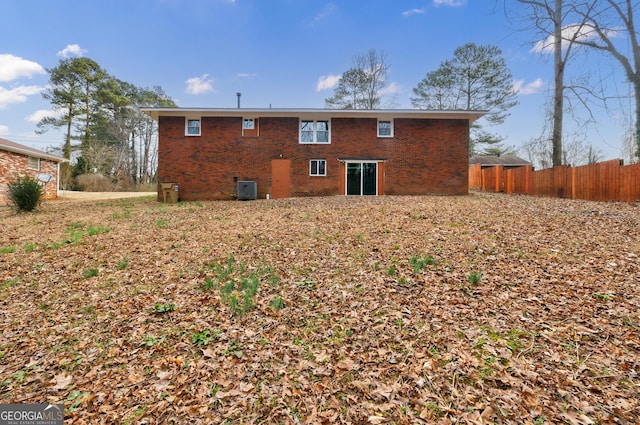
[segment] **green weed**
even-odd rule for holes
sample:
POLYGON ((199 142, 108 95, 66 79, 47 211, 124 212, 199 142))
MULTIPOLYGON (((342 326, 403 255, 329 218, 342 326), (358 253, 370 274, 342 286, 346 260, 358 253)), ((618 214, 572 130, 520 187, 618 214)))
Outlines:
POLYGON ((143 338, 143 345, 148 346, 146 347, 151 347, 157 344, 161 344, 165 340, 164 336, 159 338, 152 335, 145 335, 143 338))
POLYGON ((124 270, 128 267, 129 263, 129 259, 128 257, 124 257, 124 258, 120 260, 117 266, 117 269, 120 270, 124 270))
POLYGON ((418 274, 426 265, 436 265, 436 260, 430 255, 422 258, 417 256, 418 255, 414 255, 410 258, 409 263, 413 268, 414 274, 418 274))
POLYGON ((602 301, 611 301, 614 299, 614 295, 607 293, 597 293, 597 292, 593 294, 594 297, 602 301))
POLYGON ((163 314, 175 311, 177 307, 174 303, 164 303, 166 304, 155 303, 152 309, 152 312, 158 314, 163 314))
POLYGON ((315 289, 317 285, 317 281, 310 279, 305 279, 302 281, 296 282, 296 286, 299 288, 304 289, 311 291, 315 289))
POLYGON ((89 226, 86 231, 86 232, 89 236, 93 236, 102 233, 107 233, 111 231, 107 227, 101 226, 89 226))
POLYGON ((273 298, 270 304, 270 307, 275 310, 279 310, 285 307, 285 304, 283 298, 280 296, 278 296, 273 298))
POLYGON ((221 354, 224 356, 233 356, 237 358, 241 358, 243 354, 242 345, 239 343, 235 341, 231 340, 228 346, 225 350, 223 350, 221 354))
POLYGON ((88 269, 86 269, 82 274, 84 278, 88 278, 97 276, 99 272, 98 273, 98 269, 92 268, 88 269))
POLYGON ((211 342, 216 340, 220 338, 222 334, 219 330, 214 329, 213 331, 205 330, 199 333, 193 334, 191 336, 191 341, 198 346, 206 346, 211 342))
POLYGON ((14 246, 8 246, 0 248, 0 254, 6 254, 13 253, 16 251, 16 247, 14 246))

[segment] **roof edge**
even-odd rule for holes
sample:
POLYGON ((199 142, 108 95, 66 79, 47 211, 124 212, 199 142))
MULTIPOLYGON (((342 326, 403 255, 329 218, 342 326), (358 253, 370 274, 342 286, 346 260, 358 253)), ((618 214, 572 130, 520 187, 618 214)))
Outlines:
POLYGON ((60 156, 52 154, 33 148, 27 147, 11 141, 4 139, 0 139, 0 150, 4 150, 10 152, 53 161, 59 163, 70 161, 69 160, 60 156))
POLYGON ((356 109, 296 108, 211 108, 186 107, 182 108, 141 108, 141 111, 157 121, 161 116, 209 117, 298 117, 311 116, 361 118, 378 118, 382 117, 407 118, 446 119, 467 119, 472 123, 489 112, 485 110, 435 110, 413 109, 378 109, 374 110, 356 109))

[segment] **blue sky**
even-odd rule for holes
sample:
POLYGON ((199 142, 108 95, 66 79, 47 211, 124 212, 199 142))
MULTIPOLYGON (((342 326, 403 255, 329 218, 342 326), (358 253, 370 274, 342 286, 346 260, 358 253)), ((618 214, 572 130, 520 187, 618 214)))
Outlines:
MULTIPOLYGON (((139 86, 160 86, 182 107, 236 107, 236 92, 242 92, 242 107, 322 108, 339 75, 351 67, 354 55, 363 54, 372 48, 385 53, 390 68, 389 81, 386 91, 397 108, 411 108, 412 89, 444 60, 451 58, 454 49, 469 42, 498 45, 511 71, 520 102, 503 125, 488 129, 505 137, 505 145, 520 147, 541 134, 553 76, 551 56, 534 49, 536 34, 518 30, 521 23, 511 14, 507 18, 501 0, 122 0, 98 1, 75 0, 2 0, 0 21, 0 136, 39 149, 62 144, 63 133, 54 131, 35 136, 35 122, 51 108, 40 96, 48 81, 47 68, 54 68, 63 57, 82 56, 91 58, 115 77, 139 86)), ((614 110, 609 112, 594 106, 598 124, 588 127, 582 138, 602 151, 604 159, 622 157, 622 136, 628 111, 613 102, 614 110)), ((576 60, 575 69, 607 76, 607 90, 628 93, 629 87, 616 64, 601 56, 585 55, 576 60)), ((519 14, 517 2, 508 0, 510 12, 519 14)), ((574 125, 567 119, 568 128, 574 125)))

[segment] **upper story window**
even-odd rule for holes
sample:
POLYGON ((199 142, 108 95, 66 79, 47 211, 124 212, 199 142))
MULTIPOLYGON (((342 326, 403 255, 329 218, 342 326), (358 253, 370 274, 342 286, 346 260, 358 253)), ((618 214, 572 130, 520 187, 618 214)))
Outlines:
POLYGON ((243 129, 247 130, 251 130, 255 129, 255 120, 252 118, 247 118, 243 119, 243 129))
POLYGON ((393 121, 389 120, 378 120, 378 137, 393 137, 393 121))
POLYGON ((40 159, 36 157, 31 157, 29 156, 27 160, 27 168, 34 170, 40 170, 40 159))
POLYGON ((185 134, 188 136, 200 136, 201 134, 201 120, 199 119, 186 119, 186 123, 185 134))
POLYGON ((300 120, 300 143, 330 143, 330 122, 326 120, 300 120))

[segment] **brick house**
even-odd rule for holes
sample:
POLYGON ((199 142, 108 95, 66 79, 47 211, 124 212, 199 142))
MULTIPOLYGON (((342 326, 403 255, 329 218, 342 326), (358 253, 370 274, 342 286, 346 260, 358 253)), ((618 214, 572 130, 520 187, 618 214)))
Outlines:
POLYGON ((0 205, 8 204, 7 193, 7 183, 19 175, 28 174, 41 181, 44 188, 45 195, 45 199, 55 199, 58 194, 58 186, 59 164, 68 160, 61 157, 32 148, 4 139, 0 138, 0 205))
POLYGON ((143 111, 159 122, 158 173, 158 200, 163 198, 161 182, 178 184, 180 200, 235 199, 241 182, 254 182, 257 198, 282 198, 294 196, 359 195, 419 195, 430 194, 459 195, 468 193, 468 141, 470 124, 483 115, 485 111, 366 110, 297 109, 148 108, 143 111))

